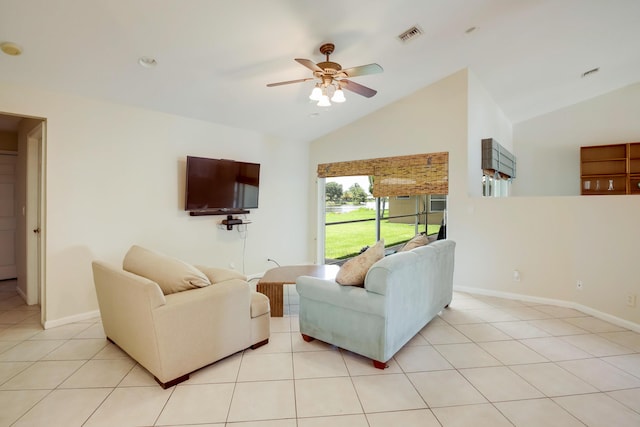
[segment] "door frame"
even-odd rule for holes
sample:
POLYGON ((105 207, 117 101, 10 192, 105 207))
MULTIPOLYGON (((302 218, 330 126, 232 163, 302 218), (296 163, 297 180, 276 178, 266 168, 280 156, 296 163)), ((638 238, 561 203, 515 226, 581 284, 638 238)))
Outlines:
POLYGON ((38 125, 28 132, 27 137, 27 181, 26 185, 27 201, 25 233, 26 247, 26 279, 27 305, 40 304, 41 321, 43 325, 46 318, 46 288, 45 284, 46 238, 45 204, 46 184, 46 175, 45 171, 46 165, 45 151, 46 133, 46 121, 42 120, 38 125), (40 230, 36 234, 35 230, 40 230))

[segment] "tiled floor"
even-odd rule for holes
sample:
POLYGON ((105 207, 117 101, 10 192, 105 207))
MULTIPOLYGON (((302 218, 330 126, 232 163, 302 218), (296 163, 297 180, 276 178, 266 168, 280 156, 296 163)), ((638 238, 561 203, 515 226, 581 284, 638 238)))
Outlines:
POLYGON ((287 316, 272 319, 271 343, 259 349, 237 354, 192 374, 190 381, 163 391, 147 372, 105 339, 99 319, 44 330, 38 325, 39 309, 25 306, 15 292, 15 282, 0 282, 0 426, 186 426, 302 427, 457 426, 563 426, 640 426, 640 335, 571 309, 456 293, 453 303, 395 356, 384 371, 374 369, 366 359, 319 342, 304 343, 297 331, 297 297, 294 286, 288 286, 285 299, 287 316))

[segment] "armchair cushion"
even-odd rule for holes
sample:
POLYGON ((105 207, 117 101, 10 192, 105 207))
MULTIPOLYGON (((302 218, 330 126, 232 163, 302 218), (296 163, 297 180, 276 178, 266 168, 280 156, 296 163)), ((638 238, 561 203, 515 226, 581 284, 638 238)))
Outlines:
POLYGON ((376 262, 384 257, 384 240, 380 240, 373 246, 369 248, 363 253, 345 262, 340 269, 336 277, 336 282, 342 285, 360 286, 361 288, 364 285, 365 277, 370 267, 376 262))
POLYGON ((211 282, 204 273, 189 264, 174 258, 134 245, 129 250, 125 256, 123 262, 123 269, 129 272, 149 279, 157 283, 160 287, 164 295, 167 295, 185 290, 208 286, 211 282))
POLYGON ((213 284, 233 279, 239 279, 244 281, 248 280, 246 276, 236 271, 228 269, 196 265, 195 267, 199 270, 204 273, 211 283, 213 284))

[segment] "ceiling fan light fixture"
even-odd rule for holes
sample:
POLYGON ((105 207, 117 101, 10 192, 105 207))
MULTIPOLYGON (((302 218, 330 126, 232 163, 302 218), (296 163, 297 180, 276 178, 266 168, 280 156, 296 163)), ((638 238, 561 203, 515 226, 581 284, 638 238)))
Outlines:
POLYGON ((332 102, 338 103, 342 103, 346 101, 343 90, 339 87, 335 90, 335 91, 331 99, 332 102))
POLYGON ((320 84, 316 84, 309 97, 310 100, 315 101, 320 101, 322 97, 322 91, 319 85, 320 84))
POLYGON ((328 95, 324 94, 323 94, 317 104, 317 106, 322 107, 330 107, 331 105, 328 95))

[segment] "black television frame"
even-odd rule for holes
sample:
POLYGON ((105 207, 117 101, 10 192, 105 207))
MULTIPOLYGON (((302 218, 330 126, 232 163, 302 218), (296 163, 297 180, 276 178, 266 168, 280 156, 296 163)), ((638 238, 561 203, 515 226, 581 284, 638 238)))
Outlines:
MULTIPOLYGON (((249 213, 249 209, 257 209, 259 202, 260 164, 248 162, 225 159, 218 159, 193 156, 187 156, 185 176, 185 186, 184 209, 189 212, 190 216, 217 215, 222 215, 245 214, 249 213), (190 174, 190 164, 193 169, 195 161, 201 164, 209 163, 212 171, 215 167, 222 166, 220 170, 224 169, 229 170, 232 165, 237 167, 239 170, 244 167, 250 168, 257 172, 257 177, 253 174, 248 174, 257 179, 256 184, 257 192, 255 198, 255 202, 247 206, 237 206, 237 201, 243 199, 238 199, 236 194, 233 194, 233 201, 230 206, 210 207, 196 207, 189 201, 190 187, 192 188, 191 195, 193 193, 195 174, 190 174)), ((210 180, 213 185, 216 181, 216 177, 209 176, 205 178, 210 180)), ((225 184, 230 186, 231 180, 228 179, 225 184)), ((238 183, 238 174, 233 182, 238 183)))

